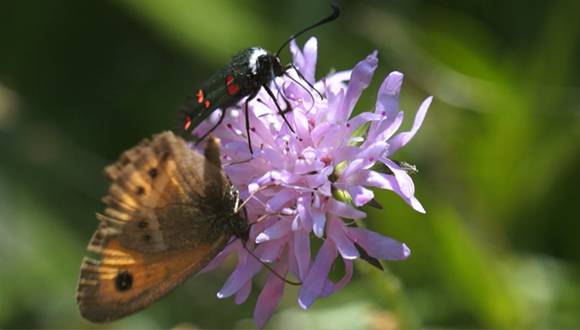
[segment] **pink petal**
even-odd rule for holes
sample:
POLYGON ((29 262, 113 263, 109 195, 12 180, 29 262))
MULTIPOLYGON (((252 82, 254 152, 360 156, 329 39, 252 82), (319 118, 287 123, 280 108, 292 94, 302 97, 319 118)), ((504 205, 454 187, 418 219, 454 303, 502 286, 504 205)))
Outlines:
POLYGON ((345 267, 345 275, 341 279, 334 287, 334 292, 335 292, 343 288, 351 280, 353 273, 353 261, 351 260, 344 260, 343 258, 343 260, 345 267))
POLYGON ((334 242, 336 247, 338 251, 344 259, 348 259, 350 260, 358 258, 359 254, 353 243, 347 236, 345 232, 344 225, 342 221, 337 219, 333 219, 329 222, 328 231, 328 237, 334 242))
POLYGON ((372 140, 369 133, 368 141, 386 141, 391 138, 391 137, 400 127, 403 121, 404 114, 402 111, 396 114, 395 119, 389 120, 384 120, 377 126, 376 135, 372 140))
POLYGON ((217 255, 201 270, 200 269, 199 274, 208 272, 213 270, 223 263, 224 260, 234 251, 243 249, 241 245, 241 240, 237 239, 230 243, 217 255))
POLYGON ((421 213, 426 213, 426 211, 418 199, 413 196, 406 200, 408 204, 412 206, 412 208, 421 213))
POLYGON ((366 59, 359 62, 353 70, 341 108, 336 112, 336 120, 339 122, 344 122, 349 118, 363 90, 367 88, 370 83, 378 64, 377 51, 373 51, 366 59))
POLYGON ((357 173, 362 168, 364 164, 364 160, 360 158, 356 158, 348 163, 342 174, 337 181, 337 182, 342 183, 346 183, 344 184, 348 185, 352 182, 349 179, 357 173))
MULTIPOLYGON (((263 328, 278 306, 283 295, 284 287, 284 282, 273 274, 270 274, 257 300, 254 312, 254 319, 258 328, 263 328)), ((284 263, 280 263, 275 269, 278 274, 285 276, 287 272, 287 267, 284 263)))
POLYGON ((251 291, 252 285, 252 280, 248 280, 236 294, 234 298, 234 302, 239 305, 240 304, 244 303, 247 299, 251 291))
POLYGON ((230 275, 228 279, 220 291, 218 292, 217 297, 220 299, 226 298, 232 295, 242 288, 243 285, 248 281, 256 274, 258 273, 262 266, 263 265, 251 256, 246 256, 245 260, 240 260, 234 272, 230 275))
POLYGON ((311 138, 315 144, 322 140, 324 138, 325 138, 332 126, 330 123, 326 122, 320 124, 315 126, 311 133, 310 132, 311 138))
MULTIPOLYGON (((315 101, 313 93, 307 85, 302 80, 298 75, 293 73, 293 70, 287 73, 291 74, 293 78, 297 80, 301 85, 295 82, 288 82, 284 83, 282 91, 285 98, 293 103, 293 107, 291 111, 286 115, 290 122, 291 123, 297 123, 300 121, 295 118, 290 118, 294 116, 300 111, 306 111, 312 109, 315 101)), ((280 120, 279 116, 277 110, 272 115, 278 117, 271 117, 280 120)), ((286 104, 283 100, 278 104, 286 104)), ((304 123, 307 124, 308 122, 304 123)))
POLYGON ((339 148, 335 149, 334 155, 335 157, 335 163, 337 164, 343 161, 351 161, 356 158, 356 155, 360 152, 360 148, 351 146, 342 146, 339 148))
MULTIPOLYGON (((352 74, 352 70, 346 70, 342 71, 338 71, 326 77, 325 78, 326 86, 336 86, 343 82, 350 80, 352 74)), ((318 85, 320 82, 316 84, 318 85)))
POLYGON ((299 109, 295 109, 294 111, 293 109, 294 115, 294 127, 299 138, 300 138, 304 141, 303 142, 307 143, 311 141, 310 136, 310 128, 308 124, 308 120, 305 114, 299 109))
POLYGON ((322 149, 326 148, 331 149, 336 148, 342 145, 346 145, 345 136, 347 132, 343 129, 345 128, 335 124, 330 126, 328 130, 324 134, 324 135, 319 141, 318 147, 322 149))
POLYGON ((394 162, 388 159, 382 159, 382 162, 392 171, 394 175, 397 180, 400 190, 405 197, 409 197, 413 196, 415 190, 413 181, 409 174, 403 170, 394 162))
POLYGON ((328 212, 343 218, 350 219, 361 219, 366 217, 366 213, 358 210, 345 203, 338 201, 333 198, 331 198, 328 203, 329 203, 328 208, 328 212))
MULTIPOLYGON (((256 250, 256 255, 258 255, 261 261, 268 263, 275 262, 279 257, 281 252, 287 241, 287 239, 272 239, 274 240, 267 241, 259 245, 256 250)), ((260 237, 258 237, 256 239, 257 244, 260 237)))
POLYGON ((304 67, 305 63, 305 59, 303 54, 296 42, 295 39, 292 39, 289 46, 291 54, 292 54, 292 62, 301 72, 305 69, 304 67))
POLYGON ((353 200, 355 206, 359 207, 364 205, 374 198, 374 194, 373 191, 359 185, 348 187, 347 190, 353 200))
POLYGON ((410 253, 410 249, 406 245, 395 240, 372 231, 363 228, 347 227, 347 234, 352 240, 358 244, 371 256, 375 258, 389 260, 403 260, 409 257, 410 253))
POLYGON ((394 175, 390 175, 373 171, 368 171, 365 183, 367 185, 393 191, 398 188, 398 184, 396 179, 394 175))
POLYGON ((388 119, 392 120, 394 116, 398 111, 399 107, 399 97, 401 88, 403 81, 404 75, 397 71, 393 71, 387 76, 381 85, 378 93, 377 98, 376 104, 375 113, 386 116, 388 119))
POLYGON ((335 247, 331 240, 325 240, 317 255, 315 260, 299 292, 299 297, 298 304, 304 309, 308 309, 309 307, 322 292, 329 271, 333 263, 337 256, 337 252, 335 247))
POLYGON ((353 272, 353 260, 348 260, 342 259, 345 266, 345 274, 337 284, 336 284, 329 280, 325 284, 325 286, 322 293, 321 292, 321 297, 325 297, 330 295, 341 289, 349 283, 352 278, 353 272))
POLYGON ((313 230, 316 236, 320 238, 322 238, 324 234, 325 225, 326 221, 326 213, 318 209, 311 209, 311 213, 313 221, 313 230))
POLYGON ((258 244, 268 241, 278 239, 288 234, 291 230, 291 219, 286 217, 279 220, 273 225, 268 227, 261 233, 257 236, 255 241, 257 245, 258 244))
POLYGON ((318 190, 317 188, 318 193, 324 196, 329 197, 332 195, 332 187, 331 183, 327 181, 320 186, 318 186, 318 190))
MULTIPOLYGON (((271 146, 275 145, 275 140, 270 130, 270 125, 266 122, 268 118, 266 117, 257 117, 254 111, 249 111, 250 117, 250 126, 253 146, 259 147, 261 143, 266 145, 271 146)), ((272 111, 271 109, 275 107, 273 106, 268 110, 272 111)), ((259 152, 256 149, 255 152, 259 152)))
POLYGON ((388 148, 388 144, 383 141, 377 141, 365 147, 356 157, 364 160, 364 168, 367 169, 374 165, 376 161, 382 158, 382 156, 388 148))
POLYGON ((388 175, 383 173, 379 173, 374 171, 369 171, 366 180, 366 185, 377 187, 384 189, 390 190, 396 193, 408 204, 417 211, 421 213, 425 213, 425 210, 421 204, 414 196, 406 197, 401 191, 398 180, 392 175, 388 175))
POLYGON ((294 232, 294 252, 298 268, 299 273, 299 277, 301 280, 305 279, 309 269, 310 265, 310 241, 309 232, 304 230, 299 230, 294 232))
POLYGON ((350 131, 351 132, 355 131, 360 126, 368 122, 380 121, 383 118, 379 115, 374 113, 368 112, 363 112, 348 120, 348 127, 350 131))
POLYGON ((284 189, 278 193, 272 198, 266 202, 266 212, 272 213, 276 212, 280 210, 290 201, 296 199, 297 192, 293 190, 288 189, 284 189))
POLYGON ((288 263, 289 273, 295 276, 296 277, 301 279, 299 275, 299 271, 297 261, 297 256, 296 258, 295 252, 292 245, 292 241, 289 241, 289 244, 287 252, 288 252, 288 263))
POLYGON ((411 131, 407 132, 399 133, 389 141, 390 147, 389 154, 392 154, 405 145, 412 139, 421 126, 425 117, 429 107, 432 101, 432 96, 430 96, 421 104, 416 114, 414 122, 411 131))
MULTIPOLYGON (((279 164, 284 163, 286 162, 286 158, 283 154, 281 150, 275 146, 270 145, 270 148, 266 148, 261 152, 263 152, 262 156, 265 161, 266 159, 268 163, 273 164, 279 164)), ((247 148, 247 143, 246 146, 247 148)))
POLYGON ((309 198, 311 197, 304 197, 302 196, 297 199, 297 209, 303 228, 309 232, 311 229, 313 225, 313 220, 311 214, 309 210, 310 208, 309 204, 311 199, 309 198))
MULTIPOLYGON (((231 178, 233 182, 238 181, 244 185, 248 184, 249 180, 254 178, 257 170, 256 161, 250 161, 252 162, 243 163, 232 165, 224 165, 224 169, 227 175, 231 178)), ((247 152, 248 146, 247 148, 247 142, 244 144, 240 144, 235 147, 241 149, 245 148, 247 152)), ((258 172, 261 173, 262 171, 258 172)))
POLYGON ((317 58, 317 38, 312 37, 304 44, 303 54, 305 62, 301 72, 303 75, 311 84, 315 82, 315 73, 317 58))

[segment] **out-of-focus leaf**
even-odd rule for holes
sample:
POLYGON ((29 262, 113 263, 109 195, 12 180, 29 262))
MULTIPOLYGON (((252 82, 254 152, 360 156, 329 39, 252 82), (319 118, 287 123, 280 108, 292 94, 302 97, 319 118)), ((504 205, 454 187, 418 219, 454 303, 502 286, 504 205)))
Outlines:
POLYGON ((224 64, 224 60, 228 58, 238 51, 254 45, 258 42, 264 42, 268 40, 267 32, 272 30, 243 2, 218 0, 206 1, 174 0, 170 1, 143 0, 123 0, 118 2, 133 13, 141 17, 162 35, 194 53, 203 56, 205 60, 219 64, 224 64))

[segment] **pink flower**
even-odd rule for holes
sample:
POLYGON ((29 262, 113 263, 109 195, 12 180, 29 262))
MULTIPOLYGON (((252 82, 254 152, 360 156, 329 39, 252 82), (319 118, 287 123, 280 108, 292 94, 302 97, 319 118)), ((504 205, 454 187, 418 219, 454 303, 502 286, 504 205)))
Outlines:
MULTIPOLYGON (((274 103, 263 89, 249 105, 249 110, 254 155, 249 154, 241 102, 239 106, 228 109, 223 123, 213 134, 221 139, 224 168, 244 199, 252 196, 246 207, 251 221, 261 220, 252 226, 247 247, 265 263, 270 264, 282 277, 291 274, 303 283, 299 291, 298 304, 306 310, 317 298, 327 296, 345 286, 353 275, 353 260, 361 257, 361 253, 376 259, 403 260, 410 256, 410 250, 405 244, 366 229, 347 226, 345 219, 361 220, 367 215, 357 208, 373 200, 372 186, 391 190, 418 212, 425 213, 421 204, 414 196, 414 184, 408 173, 389 157, 411 140, 422 124, 432 98, 427 98, 419 107, 411 131, 396 133, 403 121, 403 112, 399 111, 399 95, 404 75, 398 72, 391 72, 381 84, 374 112, 363 112, 351 118, 353 110, 361 94, 371 81, 378 62, 376 51, 357 64, 353 70, 335 72, 315 82, 315 68, 317 57, 317 41, 312 37, 301 51, 294 42, 290 45, 294 64, 304 76, 324 97, 309 88, 293 71, 289 72, 295 80, 286 77, 278 78, 275 83, 280 88, 279 103, 284 104, 284 97, 293 110, 285 114, 296 133, 291 131, 277 111, 274 103), (328 278, 328 273, 340 255, 345 267, 345 274, 336 284, 328 278), (311 254, 310 241, 313 236, 324 242, 313 258, 311 254), (352 134, 365 123, 369 127, 361 137, 352 134), (373 169, 374 164, 383 164, 388 170, 384 174, 373 169), (351 196, 352 204, 336 198, 339 194, 351 196)), ((244 249, 239 241, 229 245, 206 267, 205 271, 215 268, 226 256, 235 251, 238 255, 238 264, 218 294, 219 299, 234 296, 236 304, 244 302, 251 291, 252 278, 264 267, 244 249)), ((276 308, 282 296, 285 283, 274 274, 270 274, 258 298, 254 314, 257 325, 263 327, 276 308)), ((217 111, 209 120, 198 127, 195 132, 204 133, 216 122, 220 115, 217 111)))

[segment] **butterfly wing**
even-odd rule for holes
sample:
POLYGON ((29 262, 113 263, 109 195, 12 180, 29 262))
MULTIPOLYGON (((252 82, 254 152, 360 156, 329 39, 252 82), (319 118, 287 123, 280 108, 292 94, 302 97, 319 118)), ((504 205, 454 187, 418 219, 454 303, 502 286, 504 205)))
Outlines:
MULTIPOLYGON (((96 322, 111 321, 146 307, 205 266, 225 245, 231 236, 231 231, 215 228, 216 219, 224 216, 224 210, 215 207, 215 201, 222 199, 229 187, 229 182, 219 165, 219 147, 213 139, 208 143, 207 158, 189 149, 185 142, 171 133, 167 132, 154 136, 153 141, 145 140, 135 147, 125 152, 117 162, 105 169, 105 173, 111 182, 109 193, 103 200, 107 206, 103 214, 96 214, 100 223, 88 246, 89 253, 95 254, 97 259, 85 257, 82 264, 77 299, 81 313, 86 319, 96 322)), ((225 209, 232 212, 230 205, 223 205, 225 209)))

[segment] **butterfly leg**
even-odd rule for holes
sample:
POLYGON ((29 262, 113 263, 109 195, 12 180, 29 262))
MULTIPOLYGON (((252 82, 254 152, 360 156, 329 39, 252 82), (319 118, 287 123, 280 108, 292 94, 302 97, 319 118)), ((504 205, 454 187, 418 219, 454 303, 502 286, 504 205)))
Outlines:
MULTIPOLYGON (((293 133, 295 133, 294 129, 292 127, 287 119, 285 115, 285 112, 283 111, 278 103, 277 99, 274 95, 273 93, 267 85, 263 85, 264 88, 274 102, 277 108, 279 114, 280 114, 287 125, 292 132, 293 133)), ((286 102, 287 106, 289 106, 289 104, 290 103, 286 102)))
POLYGON ((263 261, 250 250, 246 245, 247 244, 242 244, 243 248, 248 252, 248 254, 254 258, 266 268, 270 272, 281 280, 290 285, 297 286, 304 284, 300 281, 293 281, 286 278, 280 274, 267 263, 263 261))

